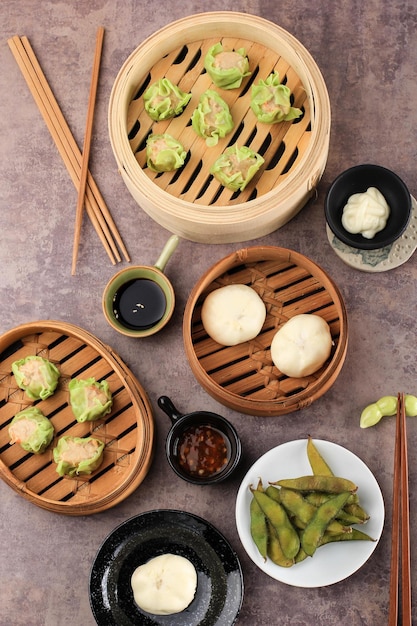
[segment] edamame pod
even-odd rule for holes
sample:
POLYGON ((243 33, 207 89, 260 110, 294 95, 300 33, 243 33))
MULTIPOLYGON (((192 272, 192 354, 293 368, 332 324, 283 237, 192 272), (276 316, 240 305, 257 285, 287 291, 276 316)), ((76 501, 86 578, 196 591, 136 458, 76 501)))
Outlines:
POLYGON ((327 475, 331 476, 333 473, 329 466, 320 453, 317 448, 312 439, 309 435, 307 443, 307 454, 313 473, 317 475, 327 475))
MULTIPOLYGON (((340 522, 345 525, 359 524, 363 524, 364 522, 363 516, 358 517, 353 514, 346 511, 346 507, 350 504, 359 504, 358 493, 353 493, 355 494, 351 494, 345 506, 338 514, 336 519, 340 522)), ((305 493, 304 497, 307 501, 317 507, 327 500, 332 497, 332 494, 327 493, 315 492, 305 493)))
POLYGON ((327 493, 339 494, 343 492, 348 492, 353 493, 357 491, 358 487, 351 480, 340 477, 316 475, 307 475, 292 479, 282 479, 271 484, 303 492, 315 491, 319 491, 327 493))
MULTIPOLYGON (((314 491, 305 494, 304 496, 306 500, 317 507, 321 505, 321 504, 329 499, 333 494, 314 491)), ((355 503, 359 503, 359 498, 357 493, 351 493, 348 499, 347 504, 355 503)))
POLYGON ((343 533, 339 535, 335 535, 330 533, 325 532, 320 542, 320 545, 324 545, 328 543, 343 541, 354 541, 358 540, 371 541, 377 541, 367 534, 362 531, 358 529, 353 528, 351 533, 343 533))
POLYGON ((278 536, 274 528, 271 523, 267 519, 267 532, 268 544, 267 553, 269 558, 277 565, 284 567, 291 567, 294 563, 294 559, 288 559, 284 554, 279 541, 278 536))
POLYGON ((397 397, 393 396, 384 396, 377 401, 376 404, 381 412, 383 416, 392 416, 396 414, 397 408, 397 397))
MULTIPOLYGON (((303 529, 308 525, 317 511, 317 507, 305 500, 300 492, 283 488, 281 488, 281 503, 290 515, 293 515, 295 519, 293 521, 299 528, 303 529), (298 523, 299 520, 302 523, 298 523)), ((328 531, 337 534, 351 531, 350 527, 343 526, 340 522, 332 521, 328 527, 328 531)))
POLYGON ((273 499, 278 502, 281 502, 281 490, 276 487, 270 485, 266 488, 265 492, 267 495, 273 499))
POLYGON ((301 541, 301 546, 308 556, 313 556, 320 543, 320 542, 330 522, 333 521, 340 509, 342 509, 346 502, 349 496, 349 492, 340 493, 323 504, 317 509, 315 514, 310 522, 302 534, 301 541))
POLYGON ((347 504, 345 507, 345 512, 361 520, 361 523, 364 523, 368 521, 370 517, 368 513, 364 510, 362 506, 359 504, 351 503, 353 504, 347 504))
MULTIPOLYGON (((385 396, 376 401, 376 402, 365 407, 362 412, 360 418, 360 428, 367 428, 376 424, 381 420, 383 416, 392 416, 396 414, 398 399, 396 396, 385 396)), ((413 417, 417 416, 417 397, 410 394, 405 394, 405 406, 406 416, 413 417)))
POLYGON ((405 398, 405 405, 406 415, 412 417, 416 417, 417 415, 417 397, 413 395, 406 395, 405 398))
POLYGON ((300 541, 298 533, 289 520, 286 512, 282 505, 271 498, 266 493, 250 488, 253 494, 264 514, 268 519, 274 528, 277 534, 284 555, 289 559, 293 559, 296 555, 300 546, 300 541))
POLYGON ((252 538, 261 556, 266 560, 267 554, 268 535, 266 518, 263 512, 255 498, 252 498, 250 505, 250 530, 252 538))

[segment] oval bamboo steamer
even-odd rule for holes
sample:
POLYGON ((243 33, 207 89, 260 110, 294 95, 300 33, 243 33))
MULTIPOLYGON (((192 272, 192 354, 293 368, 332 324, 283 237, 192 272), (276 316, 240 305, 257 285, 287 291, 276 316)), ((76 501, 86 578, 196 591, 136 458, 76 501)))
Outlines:
POLYGON ((191 292, 186 305, 183 322, 183 336, 185 351, 195 377, 205 390, 220 403, 239 412, 259 416, 279 416, 307 407, 326 392, 335 381, 340 372, 346 357, 348 338, 348 326, 346 310, 341 293, 330 277, 317 265, 302 254, 283 248, 268 246, 256 246, 235 251, 218 262, 203 275, 191 292), (253 340, 229 347, 220 345, 208 336, 201 321, 201 308, 205 298, 212 290, 234 283, 250 285, 263 299, 267 312, 266 319, 260 334, 253 340), (270 346, 275 333, 289 318, 302 313, 311 313, 319 315, 329 324, 333 342, 332 350, 329 358, 320 370, 309 376, 298 378, 286 377, 276 368, 271 359, 270 346))
POLYGON ((146 392, 118 355, 88 332, 70 324, 49 320, 25 324, 9 331, 0 337, 0 477, 12 488, 29 501, 49 511, 71 515, 88 515, 105 510, 118 504, 134 491, 144 479, 152 463, 154 442, 154 425, 152 411, 146 392), (63 435, 96 437, 105 443, 103 463, 92 475, 73 478, 61 477, 57 474, 52 452, 58 438, 63 435), (97 421, 80 424, 74 418, 69 402, 68 384, 73 377, 107 380, 113 396, 112 412, 97 421), (55 432, 54 440, 44 454, 36 455, 25 452, 18 444, 10 445, 8 427, 15 414, 34 403, 52 421, 55 432), (33 402, 16 384, 11 368, 12 362, 30 355, 39 355, 55 363, 61 373, 56 392, 46 400, 33 402))
POLYGON ((228 243, 245 241, 266 235, 281 227, 297 214, 313 194, 325 168, 329 146, 331 116, 329 98, 322 74, 308 51, 290 34, 277 25, 260 17, 237 12, 224 11, 193 15, 169 24, 142 42, 121 67, 111 92, 108 123, 111 144, 121 176, 134 199, 155 221, 173 233, 196 242, 209 243, 228 243), (244 80, 240 89, 217 90, 230 106, 236 129, 214 147, 207 148, 205 141, 191 129, 190 119, 201 94, 213 85, 204 68, 204 58, 209 47, 220 40, 228 48, 245 47, 253 74, 244 80), (303 109, 303 116, 298 120, 270 125, 258 123, 250 107, 250 84, 266 77, 275 69, 279 72, 281 81, 287 84, 293 95, 293 106, 303 109), (228 145, 235 143, 247 145, 264 156, 265 166, 243 192, 236 194, 222 187, 209 173, 210 166, 228 145), (142 95, 147 86, 165 76, 185 91, 192 93, 192 99, 183 113, 172 120, 154 123, 144 110, 142 95), (146 139, 151 132, 159 133, 168 132, 178 139, 189 152, 189 160, 179 171, 160 174, 153 173, 146 166, 146 139))

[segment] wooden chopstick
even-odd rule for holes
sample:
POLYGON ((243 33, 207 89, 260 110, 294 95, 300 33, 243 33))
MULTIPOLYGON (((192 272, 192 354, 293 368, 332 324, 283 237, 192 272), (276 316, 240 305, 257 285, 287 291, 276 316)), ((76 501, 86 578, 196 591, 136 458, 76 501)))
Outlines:
POLYGON ((96 38, 96 43, 93 67, 90 89, 84 140, 82 155, 82 159, 77 201, 73 248, 72 265, 71 274, 75 274, 81 230, 83 210, 85 198, 91 142, 98 81, 104 34, 104 27, 99 27, 96 38))
MULTIPOLYGON (((15 58, 64 162, 75 186, 78 190, 80 180, 82 156, 73 136, 44 75, 30 44, 26 37, 15 36, 7 41, 15 58)), ((129 256, 108 208, 90 172, 88 172, 85 199, 86 211, 113 265, 121 259, 116 243, 118 244, 126 260, 130 260, 129 256)))
POLYGON ((404 394, 398 394, 394 462, 393 497, 391 560, 389 626, 398 626, 401 622, 403 626, 412 626, 411 585, 410 540, 409 527, 409 500, 407 436, 404 394), (402 621, 400 622, 399 615, 400 610, 399 601, 399 589, 401 585, 401 605, 402 621), (401 567, 401 580, 399 573, 401 567))
MULTIPOLYGON (((80 175, 81 152, 79 153, 80 161, 77 165, 77 154, 73 152, 71 144, 73 140, 72 136, 55 99, 48 91, 48 86, 46 80, 36 62, 29 43, 26 38, 13 37, 8 43, 42 115, 69 172, 74 184, 78 190, 80 175)), ((100 214, 100 208, 91 195, 87 193, 86 210, 105 248, 112 263, 115 264, 117 257, 117 252, 112 245, 110 232, 106 233, 106 225, 100 214)))
POLYGON ((401 451, 401 539, 402 545, 401 554, 402 576, 401 584, 402 592, 402 599, 401 603, 402 607, 403 626, 412 626, 411 586, 410 536, 410 522, 409 499, 408 464, 407 435, 405 404, 404 394, 402 394, 401 401, 402 450, 401 451))

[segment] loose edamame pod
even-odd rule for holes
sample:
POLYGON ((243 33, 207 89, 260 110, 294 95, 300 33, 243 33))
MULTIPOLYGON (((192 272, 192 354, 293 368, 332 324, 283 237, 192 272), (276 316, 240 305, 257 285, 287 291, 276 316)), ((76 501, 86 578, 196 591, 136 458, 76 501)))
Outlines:
POLYGON ((296 555, 300 546, 300 539, 296 530, 290 521, 284 508, 277 502, 261 491, 250 488, 253 494, 263 512, 276 531, 283 553, 289 559, 293 559, 296 555))
POLYGON ((405 398, 405 405, 406 415, 412 417, 416 417, 417 415, 417 397, 413 395, 406 395, 405 398))
POLYGON ((337 514, 344 506, 349 496, 349 492, 340 493, 321 505, 317 510, 310 522, 302 533, 301 542, 301 546, 308 556, 313 556, 320 543, 320 542, 330 522, 333 521, 337 514))
POLYGON ((342 477, 314 475, 308 475, 297 478, 291 479, 284 479, 271 483, 272 485, 276 485, 303 492, 318 491, 329 493, 339 494, 343 492, 349 492, 353 493, 357 491, 358 487, 351 481, 342 477))
POLYGON ((384 396, 377 401, 376 404, 380 410, 383 416, 392 416, 396 414, 397 408, 397 397, 393 396, 384 396))
MULTIPOLYGON (((398 399, 396 396, 384 396, 374 403, 365 407, 362 412, 360 418, 360 428, 367 428, 377 424, 381 420, 383 416, 391 416, 396 415, 398 399)), ((405 395, 405 404, 406 416, 413 417, 417 416, 417 397, 409 394, 405 395)))

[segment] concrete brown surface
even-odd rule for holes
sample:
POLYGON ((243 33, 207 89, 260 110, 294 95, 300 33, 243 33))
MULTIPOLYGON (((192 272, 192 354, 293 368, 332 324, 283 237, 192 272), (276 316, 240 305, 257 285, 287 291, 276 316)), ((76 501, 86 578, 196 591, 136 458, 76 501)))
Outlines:
MULTIPOLYGON (((298 0, 290 5, 279 1, 220 0, 158 4, 129 0, 54 1, 2 0, 0 7, 0 240, 0 333, 30 321, 56 319, 83 327, 111 346, 132 369, 152 401, 157 432, 155 458, 148 475, 138 490, 116 507, 93 516, 75 517, 54 514, 31 504, 0 480, 0 625, 5 626, 92 626, 95 622, 89 604, 88 583, 91 564, 103 539, 120 523, 138 513, 158 508, 175 508, 198 514, 216 526, 228 539, 241 559, 246 592, 238 624, 244 626, 283 625, 300 626, 382 626, 388 617, 394 421, 391 417, 366 431, 359 428, 361 408, 384 395, 401 391, 417 394, 416 300, 417 255, 396 269, 380 273, 364 273, 347 265, 333 252, 326 235, 323 207, 325 193, 334 177, 345 168, 363 162, 376 162, 396 171, 416 195, 416 110, 417 6, 412 2, 298 0), (102 24, 105 35, 91 153, 91 169, 136 265, 154 263, 169 234, 136 205, 118 173, 108 137, 107 112, 110 92, 121 65, 141 41, 163 26, 185 15, 211 10, 238 10, 265 17, 289 31, 309 50, 323 73, 331 100, 332 124, 328 162, 316 195, 295 218, 279 230, 251 243, 282 246, 305 254, 329 273, 344 295, 349 321, 349 347, 344 367, 332 388, 309 407, 286 416, 263 418, 244 415, 220 405, 203 390, 192 375, 183 347, 181 321, 188 294, 204 271, 241 245, 205 245, 182 240, 167 269, 178 299, 173 319, 162 333, 139 342, 113 332, 101 312, 101 297, 105 284, 115 272, 89 222, 84 219, 76 276, 70 274, 76 192, 6 41, 15 34, 28 36, 78 143, 82 147, 96 31, 102 24), (305 589, 281 584, 260 571, 245 553, 235 528, 234 507, 237 490, 247 468, 271 447, 310 435, 346 446, 366 463, 380 484, 387 510, 383 535, 371 559, 352 577, 328 587, 305 589), (172 473, 164 455, 164 443, 170 422, 155 403, 160 394, 168 394, 182 412, 203 408, 224 414, 236 427, 242 439, 245 460, 230 483, 204 488, 186 484, 172 473)), ((416 534, 417 474, 415 463, 417 423, 409 419, 412 562, 417 560, 416 534)))

